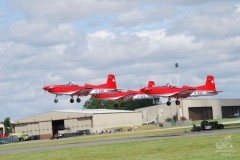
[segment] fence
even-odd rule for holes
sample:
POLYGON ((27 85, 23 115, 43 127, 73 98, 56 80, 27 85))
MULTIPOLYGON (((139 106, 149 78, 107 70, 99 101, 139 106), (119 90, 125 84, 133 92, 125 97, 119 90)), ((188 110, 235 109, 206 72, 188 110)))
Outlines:
POLYGON ((3 135, 0 139, 0 144, 14 143, 19 142, 19 140, 16 136, 16 135, 5 134, 4 136, 9 135, 7 137, 3 137, 3 135))

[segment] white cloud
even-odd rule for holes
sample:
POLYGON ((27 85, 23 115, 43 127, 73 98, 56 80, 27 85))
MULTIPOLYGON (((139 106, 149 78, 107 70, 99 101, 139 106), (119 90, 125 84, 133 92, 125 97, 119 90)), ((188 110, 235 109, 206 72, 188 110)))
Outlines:
POLYGON ((71 81, 80 85, 87 83, 97 84, 105 83, 107 75, 111 73, 116 75, 119 88, 128 89, 139 89, 141 85, 145 86, 149 80, 155 80, 158 86, 168 83, 176 83, 176 73, 174 65, 177 61, 180 65, 180 84, 193 85, 200 85, 205 83, 206 75, 211 74, 215 76, 218 89, 226 91, 218 96, 224 98, 238 98, 239 84, 239 73, 237 69, 239 62, 240 37, 239 28, 239 5, 235 1, 218 3, 214 3, 199 1, 129 1, 99 1, 95 0, 87 1, 39 1, 35 0, 24 3, 18 0, 12 0, 7 3, 11 9, 6 17, 17 17, 9 20, 0 30, 0 81, 2 113, 0 119, 10 116, 16 119, 55 109, 81 108, 84 103, 89 97, 82 97, 82 103, 69 104, 70 97, 62 96, 58 98, 60 103, 56 104, 52 101, 56 96, 44 92, 41 87, 45 84, 64 84, 71 81), (87 28, 89 22, 94 22, 96 26, 87 28), (23 109, 24 113, 13 113, 19 108, 23 109))
POLYGON ((7 30, 1 31, 4 32, 8 32, 8 35, 5 35, 5 39, 8 40, 13 40, 19 43, 25 43, 31 45, 43 46, 56 45, 64 43, 71 43, 71 42, 75 37, 77 35, 71 24, 65 24, 53 25, 46 22, 40 21, 34 21, 30 22, 25 20, 21 21, 17 21, 11 24, 7 30))

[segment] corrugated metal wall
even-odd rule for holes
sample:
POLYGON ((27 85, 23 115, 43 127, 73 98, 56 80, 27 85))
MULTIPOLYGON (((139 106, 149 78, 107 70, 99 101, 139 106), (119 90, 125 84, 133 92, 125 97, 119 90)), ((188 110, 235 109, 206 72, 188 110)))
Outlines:
POLYGON ((110 128, 119 127, 130 126, 134 126, 141 125, 142 123, 142 114, 140 113, 115 113, 111 114, 97 114, 93 115, 93 128, 94 132, 98 132, 102 130, 104 130, 110 128))

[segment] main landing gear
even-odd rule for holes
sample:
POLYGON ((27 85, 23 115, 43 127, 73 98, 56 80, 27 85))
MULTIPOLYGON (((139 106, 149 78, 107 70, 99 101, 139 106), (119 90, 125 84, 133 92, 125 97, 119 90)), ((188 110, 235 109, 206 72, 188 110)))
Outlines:
POLYGON ((177 99, 175 103, 177 104, 175 105, 180 105, 180 101, 178 100, 177 99))
POLYGON ((79 104, 81 101, 81 99, 79 97, 76 99, 79 104))
MULTIPOLYGON (((121 107, 125 107, 125 103, 121 103, 120 105, 121 107)), ((118 108, 119 105, 116 103, 114 105, 115 108, 118 108)))
MULTIPOLYGON (((76 99, 77 103, 80 103, 81 101, 81 99, 79 97, 76 99)), ((74 103, 74 101, 73 96, 70 100, 70 103, 74 103)))
MULTIPOLYGON (((175 103, 176 105, 180 105, 180 101, 178 100, 176 100, 175 103)), ((167 101, 167 105, 170 106, 171 105, 171 101, 169 101, 171 100, 167 101)))
MULTIPOLYGON (((57 94, 54 100, 55 103, 58 103, 57 94)), ((81 99, 79 97, 75 100, 79 103, 81 102, 81 99)), ((71 97, 70 102, 70 103, 74 103, 74 101, 73 97, 71 97)))

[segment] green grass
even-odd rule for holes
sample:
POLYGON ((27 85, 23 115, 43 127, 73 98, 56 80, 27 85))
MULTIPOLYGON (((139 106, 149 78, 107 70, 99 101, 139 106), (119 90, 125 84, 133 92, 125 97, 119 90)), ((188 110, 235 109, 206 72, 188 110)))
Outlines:
MULTIPOLYGON (((218 123, 228 122, 235 121, 236 121, 240 120, 240 118, 227 118, 223 119, 213 119, 215 120, 211 119, 207 121, 218 121, 218 123)), ((198 120, 196 121, 192 121, 192 124, 199 125, 200 125, 202 120, 198 120)))
POLYGON ((151 130, 140 131, 134 132, 136 131, 130 132, 126 132, 110 134, 96 135, 81 136, 79 137, 69 138, 57 140, 56 138, 56 140, 36 141, 25 142, 15 143, 4 145, 0 145, 0 150, 4 150, 18 148, 24 148, 41 146, 45 146, 63 144, 75 143, 84 142, 99 141, 104 140, 119 139, 128 138, 132 138, 148 136, 152 136, 168 134, 180 133, 187 132, 185 131, 190 132, 190 128, 186 129, 180 128, 181 129, 163 130, 165 129, 151 130))
POLYGON ((110 160, 114 159, 115 160, 162 160, 160 159, 169 160, 176 160, 180 159, 189 160, 218 160, 222 159, 227 160, 235 160, 240 159, 240 132, 231 134, 231 143, 233 147, 228 147, 222 150, 216 148, 216 144, 224 140, 226 136, 229 136, 229 134, 225 134, 202 136, 197 136, 177 138, 177 137, 166 139, 148 141, 113 144, 92 146, 90 147, 79 147, 63 149, 49 150, 40 151, 24 153, 18 153, 5 155, 1 155, 1 160, 13 160, 17 159, 32 160, 38 159, 45 160, 76 160, 74 159, 89 160, 93 159, 102 160, 108 159, 110 160))
MULTIPOLYGON (((0 160, 11 159, 22 159, 26 160, 37 159, 45 160, 51 159, 55 160, 88 159, 127 159, 125 160, 137 159, 182 159, 232 159, 230 160, 240 159, 240 153, 237 152, 240 150, 240 133, 231 133, 233 147, 232 150, 228 149, 222 151, 215 148, 216 143, 225 140, 223 139, 230 134, 218 134, 216 135, 184 137, 180 138, 174 137, 167 139, 139 142, 124 143, 93 146, 51 150, 47 150, 32 152, 8 154, 0 156, 0 160)), ((163 128, 148 126, 142 126, 133 129, 141 131, 117 133, 111 134, 98 135, 80 136, 82 137, 69 138, 58 140, 53 140, 24 142, 4 145, 0 145, 0 150, 6 150, 20 148, 24 148, 40 146, 45 146, 61 144, 77 143, 86 142, 106 140, 114 139, 131 138, 150 136, 156 136, 170 134, 189 132, 191 128, 182 128, 166 130, 163 128)), ((239 128, 240 124, 225 126, 231 128, 239 128)))
MULTIPOLYGON (((111 134, 95 135, 81 136, 79 137, 69 138, 58 140, 43 140, 45 141, 39 140, 35 141, 15 143, 4 145, 0 145, 0 150, 14 149, 17 148, 25 148, 32 147, 45 146, 63 144, 75 143, 86 142, 96 141, 107 140, 115 139, 130 138, 134 138, 148 136, 155 136, 169 134, 182 133, 186 132, 190 132, 191 128, 192 127, 180 128, 173 128, 171 127, 166 129, 170 129, 168 130, 164 130, 167 128, 160 128, 155 126, 149 125, 145 125, 141 126, 136 127, 138 128, 133 128, 133 129, 138 131, 128 132, 124 132, 111 134)), ((232 125, 229 125, 224 128, 240 128, 240 124, 236 124, 232 125)))
POLYGON ((240 124, 227 124, 229 125, 224 125, 225 130, 226 129, 235 128, 240 128, 240 124))

